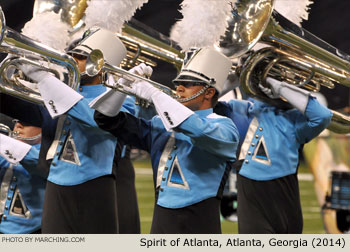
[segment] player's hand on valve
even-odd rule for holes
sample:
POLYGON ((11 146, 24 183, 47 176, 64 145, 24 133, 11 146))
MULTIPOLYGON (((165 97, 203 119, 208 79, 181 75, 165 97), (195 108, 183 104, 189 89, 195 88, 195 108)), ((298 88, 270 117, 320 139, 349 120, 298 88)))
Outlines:
POLYGON ((269 84, 269 87, 265 87, 261 84, 258 85, 259 89, 267 96, 272 99, 279 99, 281 95, 281 89, 284 85, 284 83, 277 80, 271 78, 267 78, 267 84, 269 84))
MULTIPOLYGON (((153 69, 149 66, 143 63, 140 64, 132 68, 127 72, 129 72, 133 74, 139 75, 143 77, 149 77, 152 75, 153 69)), ((122 85, 128 85, 130 86, 132 82, 137 81, 131 76, 126 76, 128 75, 124 76, 118 80, 118 83, 122 85)))
POLYGON ((159 92, 161 92, 160 90, 149 83, 149 82, 141 80, 139 81, 133 82, 130 87, 127 87, 126 85, 125 89, 128 93, 129 92, 139 98, 145 100, 149 102, 152 102, 152 96, 159 92))
POLYGON ((44 71, 38 67, 27 64, 20 64, 19 67, 19 69, 23 72, 25 76, 29 77, 29 78, 37 83, 38 83, 51 74, 46 71, 44 71))

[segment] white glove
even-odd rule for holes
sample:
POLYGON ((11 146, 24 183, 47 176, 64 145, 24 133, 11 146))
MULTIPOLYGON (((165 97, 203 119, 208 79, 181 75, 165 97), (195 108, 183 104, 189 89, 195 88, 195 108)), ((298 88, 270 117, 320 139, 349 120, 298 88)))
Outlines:
POLYGON ((0 134, 0 155, 4 158, 9 162, 15 164, 16 164, 22 160, 27 154, 30 150, 32 146, 28 144, 12 138, 7 136, 3 134, 0 134))
POLYGON ((267 82, 271 87, 272 92, 274 96, 279 95, 277 96, 282 97, 286 99, 290 104, 296 108, 302 113, 304 114, 306 107, 308 103, 310 92, 307 91, 301 88, 299 88, 293 85, 270 78, 267 78, 267 82))
POLYGON ((269 78, 268 77, 267 82, 270 86, 270 88, 266 87, 259 83, 258 87, 265 95, 272 99, 279 99, 280 97, 280 92, 281 88, 284 83, 282 82, 277 81, 271 78, 269 78))
POLYGON ((155 92, 152 96, 152 100, 157 112, 161 119, 164 126, 168 131, 179 126, 179 125, 194 113, 194 112, 182 104, 163 92, 159 91, 160 92, 155 92))
MULTIPOLYGON (((153 69, 149 66, 143 63, 142 63, 138 65, 129 70, 130 73, 139 75, 143 77, 149 77, 152 75, 153 69)), ((118 81, 119 84, 124 85, 129 85, 134 81, 136 81, 131 77, 127 77, 129 78, 120 78, 118 81)))
MULTIPOLYGON (((111 117, 116 116, 119 112, 126 97, 126 94, 120 92, 112 89, 113 90, 108 90, 93 100, 89 105, 92 108, 107 116, 111 117)), ((126 91, 130 92, 132 94, 141 93, 140 89, 132 77, 127 78, 129 79, 123 78, 118 79, 118 84, 123 85, 126 91)), ((136 66, 128 71, 128 72, 142 76, 150 76, 152 73, 152 68, 148 66, 143 63, 139 64, 141 65, 136 66)), ((109 85, 115 86, 113 78, 109 78, 109 85)))
POLYGON ((83 96, 55 77, 50 75, 46 77, 38 83, 38 88, 42 97, 44 101, 45 106, 49 113, 52 118, 55 118, 65 113, 75 105, 79 100, 83 99, 83 96))
POLYGON ((93 109, 94 109, 107 116, 112 117, 116 116, 119 112, 126 97, 126 94, 120 92, 112 89, 109 89, 89 103, 89 106, 93 109))
POLYGON ((272 90, 272 88, 265 87, 261 84, 258 85, 258 86, 261 91, 267 96, 272 99, 279 99, 280 97, 280 95, 276 93, 272 90))
POLYGON ((44 79, 49 76, 51 76, 50 73, 46 72, 39 68, 28 64, 20 64, 19 67, 20 70, 28 77, 37 83, 38 83, 44 79))
POLYGON ((151 76, 153 71, 152 67, 145 65, 147 64, 142 63, 138 65, 129 70, 129 72, 132 72, 130 73, 141 75, 139 76, 149 77, 151 76))
MULTIPOLYGON (((90 102, 89 105, 92 109, 94 109, 107 116, 112 117, 116 116, 119 112, 126 97, 126 94, 120 92, 116 90, 107 88, 107 91, 103 93, 90 102)), ((108 79, 108 85, 113 86, 115 85, 114 79, 112 75, 110 75, 108 79)))
POLYGON ((152 96, 158 93, 159 92, 163 92, 156 88, 148 82, 146 81, 141 80, 139 81, 133 82, 131 85, 131 87, 125 86, 124 89, 132 94, 133 94, 138 97, 151 103, 152 101, 152 96))
POLYGON ((169 130, 178 126, 185 120, 194 113, 194 112, 189 109, 171 97, 152 85, 148 82, 144 81, 138 81, 134 82, 130 88, 125 87, 126 90, 131 93, 142 99, 154 104, 156 110, 162 121, 165 128, 169 130))

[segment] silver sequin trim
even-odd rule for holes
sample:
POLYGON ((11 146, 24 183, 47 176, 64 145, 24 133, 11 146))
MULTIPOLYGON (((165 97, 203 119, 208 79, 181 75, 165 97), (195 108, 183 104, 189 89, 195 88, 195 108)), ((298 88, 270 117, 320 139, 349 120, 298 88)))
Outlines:
POLYGON ((14 165, 10 164, 5 173, 1 184, 0 191, 0 215, 4 213, 5 204, 6 204, 9 187, 12 180, 13 174, 13 166, 14 165))
POLYGON ((53 159, 56 153, 57 148, 61 137, 62 131, 64 124, 65 121, 67 116, 65 115, 63 115, 59 117, 56 130, 55 136, 54 140, 49 149, 46 158, 47 160, 52 159, 53 159))
POLYGON ((175 136, 174 131, 169 138, 166 144, 160 159, 157 172, 157 178, 156 187, 159 187, 161 184, 162 179, 164 171, 164 169, 168 160, 169 160, 168 157, 172 151, 175 144, 175 136))
POLYGON ((245 139, 242 145, 240 154, 239 159, 240 160, 245 159, 246 156, 252 140, 254 138, 256 130, 257 130, 259 123, 256 117, 254 117, 254 118, 250 124, 249 128, 246 135, 245 139))

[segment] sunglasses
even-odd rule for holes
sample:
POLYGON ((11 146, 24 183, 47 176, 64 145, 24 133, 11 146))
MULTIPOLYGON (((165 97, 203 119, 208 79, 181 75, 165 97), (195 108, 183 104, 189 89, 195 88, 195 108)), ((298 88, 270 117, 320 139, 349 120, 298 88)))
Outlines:
POLYGON ((68 54, 73 57, 77 60, 80 60, 81 61, 87 58, 87 56, 77 53, 71 52, 68 54))
POLYGON ((174 84, 175 88, 176 88, 181 85, 182 86, 186 88, 189 88, 195 86, 203 86, 206 84, 202 82, 191 81, 187 81, 185 82, 176 82, 178 83, 174 84))
POLYGON ((76 59, 81 61, 87 59, 87 56, 79 54, 74 54, 73 57, 76 58, 76 59))

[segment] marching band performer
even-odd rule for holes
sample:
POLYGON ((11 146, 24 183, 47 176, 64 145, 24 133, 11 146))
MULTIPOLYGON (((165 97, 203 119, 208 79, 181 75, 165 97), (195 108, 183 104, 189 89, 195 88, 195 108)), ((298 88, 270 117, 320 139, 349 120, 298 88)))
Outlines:
MULTIPOLYGON (((125 47, 115 34, 104 29, 92 29, 86 32, 83 39, 73 48, 68 51, 78 63, 79 69, 82 74, 79 90, 75 91, 50 74, 33 68, 22 69, 25 74, 37 83, 47 109, 52 118, 58 118, 57 127, 54 140, 45 158, 52 160, 48 177, 43 214, 42 225, 42 233, 118 233, 115 175, 112 169, 117 140, 113 135, 98 128, 93 118, 94 111, 87 104, 106 90, 102 83, 101 75, 90 77, 84 74, 87 55, 94 49, 99 49, 104 53, 106 62, 118 66, 127 53, 125 47)), ((133 104, 124 104, 123 109, 133 108, 133 104)))
POLYGON ((245 132, 238 160, 234 165, 237 169, 238 213, 238 233, 302 233, 303 223, 297 174, 297 168, 299 164, 299 154, 305 144, 318 135, 330 122, 332 115, 331 111, 322 105, 307 91, 286 83, 268 77, 267 82, 271 88, 263 87, 260 83, 259 88, 272 99, 285 98, 293 108, 284 110, 255 99, 241 100, 232 100, 227 103, 220 103, 216 112, 231 118, 236 122, 239 117, 239 132, 245 132))
MULTIPOLYGON (((137 81, 132 84, 128 91, 143 99, 153 103, 158 114, 149 121, 137 118, 127 113, 120 112, 115 116, 106 116, 106 111, 101 111, 96 106, 95 119, 100 128, 110 132, 118 138, 138 148, 149 151, 151 155, 156 193, 156 198, 151 233, 221 233, 220 216, 219 210, 220 198, 228 170, 227 162, 235 161, 235 151, 237 147, 238 137, 237 129, 230 119, 214 114, 212 108, 216 102, 219 93, 231 67, 230 60, 215 50, 208 47, 195 51, 184 65, 181 72, 174 81, 177 86, 176 92, 181 98, 177 101, 145 81, 137 81)), ((110 107, 111 111, 120 111, 115 107, 110 107)))
POLYGON ((11 234, 18 234, 41 233, 41 224, 42 212, 46 182, 46 177, 38 175, 35 171, 39 155, 41 136, 41 128, 29 124, 22 121, 17 121, 10 136, 0 134, 0 223, 0 233, 11 234))

